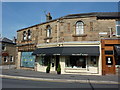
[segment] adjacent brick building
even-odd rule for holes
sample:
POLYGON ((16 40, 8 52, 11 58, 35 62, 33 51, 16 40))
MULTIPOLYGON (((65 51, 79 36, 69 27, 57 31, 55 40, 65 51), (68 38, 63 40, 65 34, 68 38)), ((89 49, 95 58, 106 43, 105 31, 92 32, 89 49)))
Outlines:
POLYGON ((106 38, 116 38, 119 40, 120 33, 119 22, 120 17, 118 12, 99 12, 97 13, 91 13, 75 14, 67 15, 53 20, 49 12, 47 16, 47 21, 39 24, 22 29, 17 31, 17 36, 18 56, 18 68, 22 67, 31 68, 35 68, 35 70, 45 72, 46 67, 49 62, 51 65, 51 72, 57 71, 56 70, 60 62, 62 70, 61 68, 62 73, 70 73, 91 74, 102 74, 102 64, 101 43, 101 39, 106 38), (66 50, 70 51, 68 52, 64 51, 66 50), (76 52, 72 52, 75 50, 77 50, 76 52), (33 52, 33 56, 31 55, 33 52), (93 52, 90 51, 94 50, 93 51, 93 52))

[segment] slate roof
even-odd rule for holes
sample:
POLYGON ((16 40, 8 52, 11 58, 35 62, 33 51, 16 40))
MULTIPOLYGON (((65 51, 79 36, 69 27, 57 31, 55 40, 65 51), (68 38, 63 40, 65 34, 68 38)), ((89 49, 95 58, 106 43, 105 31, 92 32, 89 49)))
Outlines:
POLYGON ((95 12, 93 13, 87 13, 77 14, 73 14, 65 16, 65 18, 70 18, 81 17, 85 17, 96 16, 98 18, 120 18, 120 12, 95 12))
POLYGON ((17 32, 28 28, 32 28, 32 27, 40 25, 54 21, 61 19, 65 19, 74 18, 86 17, 90 17, 95 16, 98 18, 96 19, 120 19, 120 12, 94 12, 92 13, 88 13, 74 14, 70 14, 59 18, 48 21, 38 24, 25 28, 18 30, 17 32))
POLYGON ((0 42, 8 43, 13 44, 15 44, 13 41, 5 37, 3 38, 1 38, 0 42))

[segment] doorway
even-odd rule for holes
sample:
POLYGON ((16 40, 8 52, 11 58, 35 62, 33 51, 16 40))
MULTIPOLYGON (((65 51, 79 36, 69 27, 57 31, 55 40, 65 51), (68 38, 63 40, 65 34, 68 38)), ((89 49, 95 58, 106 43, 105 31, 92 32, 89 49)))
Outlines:
POLYGON ((57 54, 56 59, 56 70, 57 70, 59 62, 59 56, 57 54))
POLYGON ((115 74, 115 62, 113 56, 106 56, 106 74, 115 74))

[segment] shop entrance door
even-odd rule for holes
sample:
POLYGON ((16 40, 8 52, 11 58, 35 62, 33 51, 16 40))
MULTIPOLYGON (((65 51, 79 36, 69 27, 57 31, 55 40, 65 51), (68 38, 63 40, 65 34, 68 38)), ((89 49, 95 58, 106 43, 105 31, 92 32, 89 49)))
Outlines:
POLYGON ((57 70, 59 62, 59 56, 57 54, 56 59, 56 70, 57 70))
POLYGON ((106 56, 106 74, 115 74, 115 64, 114 57, 110 56, 106 56))

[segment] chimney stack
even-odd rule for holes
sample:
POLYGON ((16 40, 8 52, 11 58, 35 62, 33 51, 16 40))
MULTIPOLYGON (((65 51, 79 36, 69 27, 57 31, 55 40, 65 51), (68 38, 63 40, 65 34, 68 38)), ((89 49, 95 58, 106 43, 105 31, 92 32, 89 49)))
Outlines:
POLYGON ((15 36, 13 39, 13 43, 16 43, 17 40, 15 36))
POLYGON ((52 17, 49 11, 48 14, 46 16, 46 21, 52 20, 52 17))

